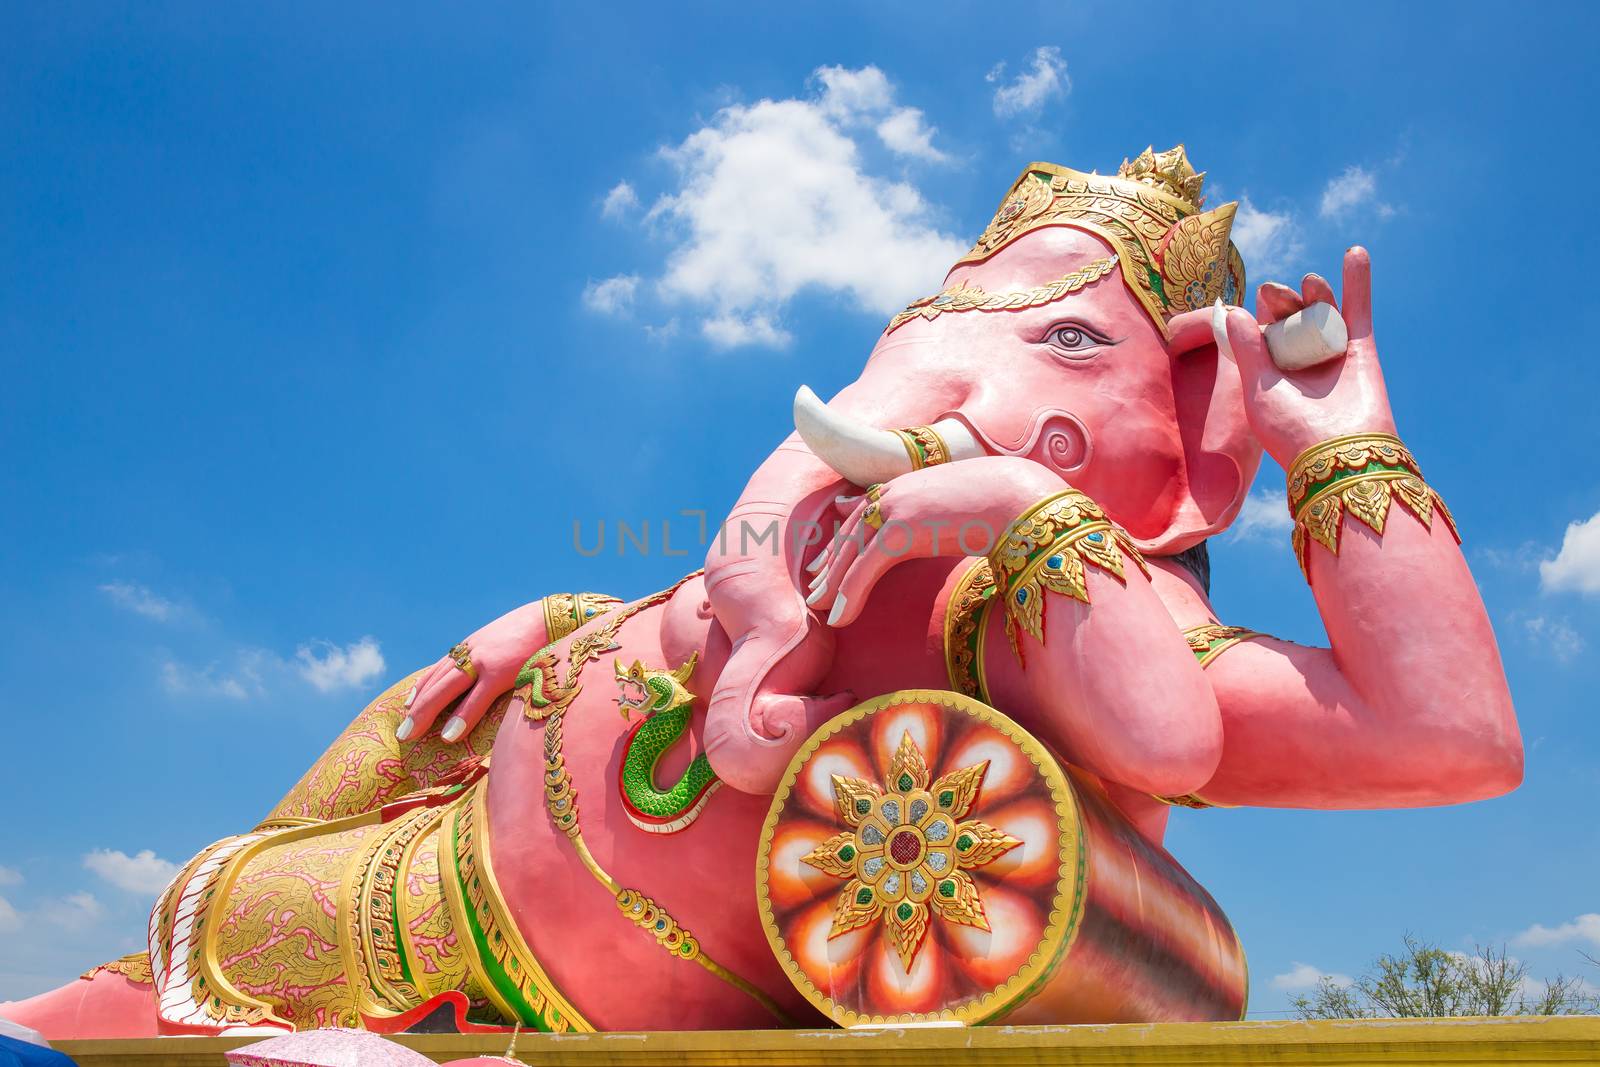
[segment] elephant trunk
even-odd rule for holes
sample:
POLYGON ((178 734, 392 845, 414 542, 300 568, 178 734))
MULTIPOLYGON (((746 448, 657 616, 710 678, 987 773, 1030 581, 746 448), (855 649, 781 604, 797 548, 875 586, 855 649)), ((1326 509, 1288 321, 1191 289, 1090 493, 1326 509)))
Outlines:
MULTIPOLYGON (((853 694, 814 695, 832 661, 834 633, 806 606, 801 570, 806 548, 832 535, 833 497, 852 484, 862 486, 911 470, 912 463, 898 436, 886 428, 922 424, 941 413, 931 401, 908 396, 902 380, 894 390, 873 387, 865 376, 826 407, 806 388, 796 399, 797 434, 787 439, 754 474, 707 554, 705 584, 712 611, 733 645, 709 702, 704 737, 708 758, 722 781, 749 793, 771 793, 793 755, 813 729, 854 702, 853 694)), ((965 425, 947 419, 938 424, 955 459, 983 452, 965 425)))
POLYGON ((821 523, 842 483, 839 475, 816 457, 797 436, 791 436, 758 468, 712 544, 706 560, 705 585, 713 613, 731 641, 731 651, 709 701, 704 736, 707 756, 721 780, 752 794, 772 792, 794 752, 809 733, 809 725, 843 709, 849 698, 820 707, 812 694, 832 661, 833 634, 806 606, 798 577, 805 545, 825 535, 821 523))

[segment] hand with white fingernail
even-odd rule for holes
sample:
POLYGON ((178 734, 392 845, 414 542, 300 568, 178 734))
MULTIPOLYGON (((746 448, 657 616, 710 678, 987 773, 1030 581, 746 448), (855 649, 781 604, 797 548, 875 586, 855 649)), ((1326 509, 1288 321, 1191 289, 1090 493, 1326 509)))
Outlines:
POLYGON ((421 674, 405 703, 406 716, 396 727, 395 738, 402 742, 417 740, 443 718, 439 738, 448 743, 458 742, 477 726, 495 699, 512 689, 517 673, 529 657, 547 642, 546 623, 542 602, 535 602, 508 613, 468 637, 421 674))
POLYGON ((1044 497, 1068 487, 1060 477, 1039 464, 1023 458, 988 456, 911 471, 859 497, 829 545, 812 562, 807 604, 825 616, 830 626, 847 626, 858 617, 873 587, 894 565, 908 559, 986 554, 1016 516, 1044 497))

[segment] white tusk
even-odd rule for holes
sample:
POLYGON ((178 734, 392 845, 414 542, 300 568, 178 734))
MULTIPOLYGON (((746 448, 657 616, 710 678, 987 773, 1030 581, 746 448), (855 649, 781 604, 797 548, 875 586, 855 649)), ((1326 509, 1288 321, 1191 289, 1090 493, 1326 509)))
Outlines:
POLYGON ((1348 343, 1347 327, 1342 317, 1329 303, 1317 302, 1265 328, 1265 338, 1274 363, 1281 369, 1291 371, 1301 370, 1341 356, 1345 353, 1348 343))
POLYGON ((856 485, 866 487, 888 481, 911 470, 911 461, 900 438, 888 430, 866 427, 828 408, 809 387, 801 386, 796 395, 793 410, 796 429, 811 451, 844 478, 856 485))
POLYGON ((975 458, 986 455, 985 449, 965 423, 953 418, 947 418, 934 423, 931 427, 946 444, 951 462, 975 458))
MULTIPOLYGON (((901 438, 892 431, 865 426, 828 408, 809 387, 803 386, 797 392, 794 403, 794 418, 796 429, 809 448, 830 467, 853 484, 864 487, 885 482, 912 470, 911 461, 901 438)), ((945 443, 951 462, 986 455, 982 445, 964 423, 953 417, 934 422, 932 428, 945 443)))

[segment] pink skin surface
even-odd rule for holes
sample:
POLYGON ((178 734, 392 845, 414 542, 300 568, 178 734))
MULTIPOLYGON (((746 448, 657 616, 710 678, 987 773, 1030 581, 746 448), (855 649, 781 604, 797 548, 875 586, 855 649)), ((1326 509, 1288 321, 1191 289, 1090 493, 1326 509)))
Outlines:
MULTIPOLYGON (((783 976, 762 934, 750 883, 761 822, 788 753, 831 713, 895 688, 948 687, 942 647, 943 605, 966 558, 987 548, 966 521, 998 530, 1028 506, 1069 484, 1093 497, 1151 555, 1149 578, 1129 564, 1122 579, 1087 567, 1089 605, 1051 594, 1045 604, 1045 641, 1023 635, 1019 662, 1001 626, 991 626, 985 656, 992 698, 1007 715, 1098 776, 1133 825, 1159 843, 1169 810, 1150 796, 1197 792, 1213 803, 1320 808, 1428 805, 1488 798, 1514 788, 1521 778, 1521 744, 1494 637, 1460 550, 1439 519, 1430 532, 1400 507, 1382 537, 1346 518, 1340 555, 1310 546, 1311 583, 1331 649, 1296 646, 1269 638, 1243 642, 1201 671, 1181 636, 1182 628, 1216 620, 1204 593, 1183 569, 1161 558, 1227 526, 1243 500, 1263 447, 1286 467, 1304 447, 1341 434, 1394 427, 1372 338, 1367 255, 1357 248, 1346 258, 1344 311, 1351 349, 1344 358, 1289 376, 1271 365, 1258 322, 1230 308, 1220 353, 1205 313, 1179 318, 1166 339, 1115 275, 1049 305, 1018 312, 952 314, 908 324, 881 339, 861 377, 830 405, 879 428, 964 419, 991 455, 907 474, 886 484, 879 504, 890 523, 904 521, 915 536, 891 541, 861 530, 865 500, 846 500, 840 538, 829 545, 770 535, 764 544, 739 544, 738 521, 776 522, 780 532, 841 514, 836 498, 860 495, 792 436, 756 473, 734 511, 728 543, 712 550, 705 578, 628 621, 617 635, 618 649, 590 664, 582 693, 565 716, 565 756, 578 794, 584 838, 607 871, 660 902, 714 959, 758 985, 798 1021, 818 1020, 783 976), (708 706, 687 743, 667 752, 657 780, 670 783, 698 750, 728 784, 689 828, 670 836, 644 833, 626 819, 616 790, 627 724, 618 716, 612 660, 674 666, 702 655, 688 687, 708 706)), ((603 1029, 770 1027, 776 1021, 754 1001, 692 964, 672 959, 622 915, 549 820, 543 802, 544 728, 511 709, 497 738, 489 777, 490 836, 498 882, 524 936, 556 982, 603 1029)), ((458 715, 477 715, 544 639, 537 606, 518 609, 469 638, 479 681, 474 686, 447 658, 421 686, 412 709, 418 732, 465 691, 458 715)), ((993 293, 1047 283, 1109 250, 1094 236, 1066 228, 1041 229, 984 263, 952 273, 993 293)), ((5 1010, 48 1034, 83 1001, 80 982, 5 1010)), ((1312 276, 1298 293, 1265 286, 1258 302, 1263 320, 1280 317, 1311 301, 1333 302, 1331 287, 1312 276)))
MULTIPOLYGON (((1346 284, 1351 353, 1335 363, 1289 378, 1272 369, 1257 323, 1239 309, 1228 313, 1231 359, 1180 321, 1165 341, 1116 279, 1028 313, 950 315, 888 335, 859 382, 834 402, 880 427, 924 423, 953 412, 1001 454, 911 473, 883 488, 884 515, 921 531, 891 554, 872 537, 856 552, 848 519, 835 543, 713 553, 709 575, 623 627, 618 657, 673 665, 703 650, 691 688, 725 713, 696 720, 696 744, 671 754, 661 779, 669 782, 699 745, 728 759, 750 745, 757 769, 732 783, 751 789, 767 779, 781 745, 739 731, 727 712, 751 679, 734 671, 733 641, 759 645, 767 679, 810 680, 795 698, 769 693, 787 728, 803 738, 842 696, 947 684, 940 640, 944 602, 961 559, 983 548, 950 533, 968 520, 1002 525, 1036 500, 1069 484, 1089 492, 1149 550, 1171 552, 1231 522, 1253 474, 1258 439, 1285 465, 1306 445, 1341 433, 1392 427, 1368 325, 1366 254, 1352 252, 1346 284), (1093 328, 1108 343, 1061 354, 1061 322, 1093 328), (1012 381, 1013 403, 1034 409, 999 425, 998 379, 1012 381), (848 603, 830 626, 822 620, 842 588, 848 603), (823 590, 814 609, 802 606, 814 583, 823 590)), ((986 657, 995 702, 1070 759, 1102 776, 1115 803, 1151 840, 1160 841, 1168 810, 1150 796, 1197 791, 1217 803, 1335 808, 1453 803, 1504 793, 1521 779, 1521 745, 1490 626, 1458 548, 1439 522, 1431 533, 1397 508, 1382 539, 1347 520, 1342 554, 1311 548, 1313 588, 1334 649, 1310 649, 1268 639, 1239 644, 1202 672, 1180 630, 1216 619, 1202 591, 1182 568, 1155 557, 1149 579, 1130 564, 1122 580, 1089 567, 1090 604, 1049 596, 1044 644, 1023 635, 1024 661, 1014 657, 1001 627, 991 627, 986 657)), ((537 954, 601 1026, 763 1026, 763 1012, 707 975, 669 960, 620 918, 539 809, 542 731, 516 719, 501 731, 491 775, 491 827, 500 879, 537 954), (614 995, 621 979, 682 991, 670 1004, 614 995)), ((718 960, 756 982, 800 1018, 808 1017, 772 964, 746 888, 765 799, 724 789, 689 830, 662 838, 640 833, 624 821, 614 794, 621 753, 614 687, 594 680, 568 715, 567 758, 581 797, 586 839, 613 876, 658 898, 718 960)), ((807 522, 836 514, 836 497, 858 495, 791 437, 755 478, 734 514, 807 522)), ((1034 233, 966 278, 993 290, 1041 284, 1104 250, 1097 240, 1068 229, 1034 233)), ((1276 292, 1262 300, 1263 318, 1299 306, 1276 292)), ((1325 283, 1308 278, 1304 300, 1332 299, 1325 283)), ((865 501, 846 502, 857 523, 865 501)))
MULTIPOLYGON (((1240 405, 1237 371, 1192 329, 1173 331, 1193 349, 1178 358, 1115 273, 1064 299, 1022 312, 953 314, 909 322, 881 338, 859 379, 831 401, 829 407, 880 429, 928 424, 946 416, 962 419, 995 455, 1022 457, 1094 496, 1150 551, 1176 551, 1225 526, 1237 511, 1260 456, 1240 405)), ((708 751, 714 768, 730 785, 749 791, 770 792, 790 757, 815 726, 849 700, 815 698, 831 655, 829 631, 805 605, 799 568, 805 548, 795 536, 772 551, 716 543, 707 557, 707 584, 714 611, 736 648, 708 711, 708 751)), ((753 477, 729 521, 758 520, 789 530, 822 516, 846 484, 793 437, 753 477)), ((1053 226, 1030 233, 981 265, 957 267, 951 277, 998 293, 1034 287, 1112 252, 1100 239, 1083 231, 1053 226)))

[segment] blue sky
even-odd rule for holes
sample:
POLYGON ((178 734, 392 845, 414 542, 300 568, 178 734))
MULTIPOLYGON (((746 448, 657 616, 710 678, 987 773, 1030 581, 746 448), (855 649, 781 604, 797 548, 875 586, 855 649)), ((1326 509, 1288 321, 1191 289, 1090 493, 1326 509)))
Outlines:
MULTIPOLYGON (((257 820, 371 692, 505 610, 549 592, 590 587, 631 597, 662 587, 697 562, 655 554, 585 559, 572 549, 572 521, 661 521, 687 508, 722 513, 785 428, 790 397, 802 381, 826 395, 853 378, 889 311, 935 288, 953 248, 965 249, 1021 166, 1035 158, 1104 171, 1144 147, 1186 142, 1217 196, 1246 201, 1236 230, 1253 282, 1332 270, 1350 242, 1372 249, 1378 338, 1401 431, 1454 511, 1499 634, 1528 747, 1527 783, 1508 799, 1411 813, 1178 812, 1168 844, 1234 918, 1252 959, 1253 1010, 1270 1015, 1313 973, 1352 974, 1408 931, 1455 948, 1504 939, 1541 974, 1585 972, 1579 948, 1600 954, 1600 723, 1596 719, 1600 520, 1592 441, 1596 387, 1592 112, 1592 6, 1543 4, 1535 21, 1490 5, 1342 4, 1306 16, 1283 4, 1188 10, 1077 2, 1006 5, 644 6, 628 9, 269 5, 10 5, 0 16, 0 501, 0 743, 12 815, 0 824, 0 999, 32 993, 140 945, 144 910, 172 862, 257 820)), ((1216 602, 1224 620, 1311 642, 1322 632, 1288 549, 1279 470, 1267 463, 1243 523, 1214 544, 1216 602)))

